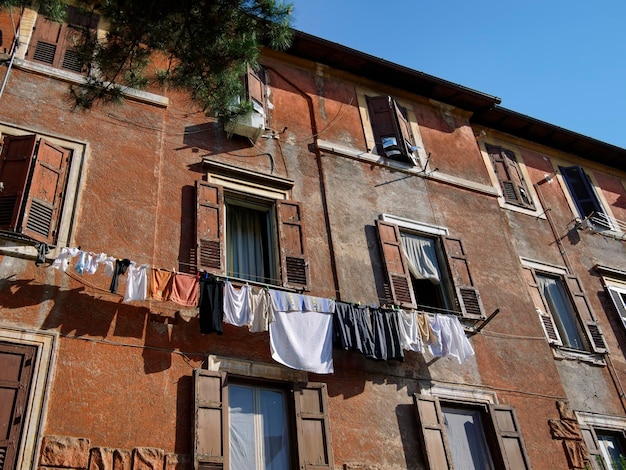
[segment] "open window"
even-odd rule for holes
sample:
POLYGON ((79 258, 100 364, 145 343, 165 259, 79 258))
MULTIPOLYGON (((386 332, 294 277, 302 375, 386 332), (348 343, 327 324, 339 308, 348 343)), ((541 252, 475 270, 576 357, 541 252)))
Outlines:
POLYGON ((506 203, 533 210, 535 209, 531 194, 525 181, 515 155, 512 151, 500 147, 487 144, 486 147, 495 173, 500 185, 503 197, 506 203))
POLYGON ((367 96, 366 99, 371 123, 375 141, 377 154, 393 160, 401 161, 413 165, 418 165, 417 150, 416 142, 411 130, 407 115, 407 110, 398 105, 395 99, 390 96, 367 96))
POLYGON ((529 461, 524 442, 514 408, 510 406, 447 401, 433 396, 419 394, 415 396, 421 439, 427 463, 429 469, 457 468, 483 470, 501 468, 515 470, 530 468, 529 461))
POLYGON ((383 261, 387 275, 388 295, 391 302, 406 308, 416 308, 427 311, 443 313, 457 312, 466 318, 480 319, 485 316, 479 293, 473 284, 468 262, 461 240, 442 235, 435 235, 400 226, 387 220, 376 220, 383 261))
POLYGON ((605 288, 610 297, 617 312, 624 328, 626 329, 626 283, 618 282, 611 281, 603 278, 605 288))
POLYGON ((602 415, 594 413, 577 412, 578 419, 582 436, 588 451, 592 470, 620 469, 626 461, 626 420, 622 417, 602 415))
POLYGON ((194 463, 196 469, 258 469, 271 468, 279 470, 297 468, 333 469, 334 465, 331 443, 326 385, 321 383, 268 382, 235 376, 228 373, 195 369, 194 374, 195 407, 194 416, 194 463))
POLYGON ((575 205, 578 212, 578 216, 583 219, 587 218, 592 222, 594 226, 602 230, 611 229, 612 225, 595 191, 592 183, 589 177, 581 167, 577 166, 571 166, 567 167, 559 167, 560 172, 564 180, 570 195, 575 205))
POLYGON ((196 181, 197 201, 197 253, 198 269, 220 275, 266 284, 280 285, 307 290, 309 283, 308 257, 306 253, 301 204, 290 200, 272 199, 235 191, 225 190, 222 186, 201 181, 196 181))
POLYGON ((265 79, 265 73, 263 69, 255 71, 248 64, 246 74, 243 78, 244 96, 235 98, 235 102, 238 104, 244 99, 249 101, 252 107, 247 113, 229 118, 225 124, 225 130, 229 138, 233 135, 239 135, 255 141, 259 138, 265 129, 267 124, 267 101, 265 79))
POLYGON ((40 242, 55 243, 57 236, 67 177, 67 171, 70 163, 71 151, 36 135, 11 136, 5 134, 0 155, 0 180, 4 187, 0 195, 0 229, 22 234, 40 242))
POLYGON ((34 61, 44 63, 57 68, 79 73, 85 72, 77 52, 76 48, 84 38, 85 29, 97 30, 99 16, 94 13, 83 11, 75 7, 67 6, 65 22, 61 23, 51 20, 42 15, 38 15, 27 53, 27 57, 34 61))
POLYGON ((580 352, 604 354, 608 351, 599 325, 595 322, 592 311, 578 278, 564 273, 558 273, 551 271, 541 271, 529 266, 524 266, 524 273, 534 301, 536 310, 548 342, 556 346, 580 352))

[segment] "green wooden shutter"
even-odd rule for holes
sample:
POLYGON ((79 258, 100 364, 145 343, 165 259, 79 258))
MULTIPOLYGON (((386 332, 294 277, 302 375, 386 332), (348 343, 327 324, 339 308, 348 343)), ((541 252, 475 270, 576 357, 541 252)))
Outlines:
POLYGON ((38 144, 30 181, 30 186, 23 213, 22 233, 42 242, 51 243, 55 241, 62 206, 66 180, 66 173, 71 151, 54 145, 42 138, 38 144))
POLYGON ((308 290, 310 285, 309 272, 309 263, 306 251, 306 241, 304 231, 304 225, 302 215, 302 207, 300 203, 292 201, 282 200, 276 200, 276 210, 279 239, 279 246, 282 280, 283 286, 308 290))
POLYGON ((466 254, 460 239, 447 237, 442 238, 445 253, 456 293, 459 306, 464 317, 476 319, 482 319, 486 317, 480 295, 477 289, 474 287, 466 254))
POLYGON ((225 230, 223 190, 221 186, 210 184, 204 181, 196 180, 196 260, 198 269, 224 276, 225 270, 225 230))
POLYGON ((37 135, 27 135, 25 136, 5 136, 3 142, 0 158, 0 181, 5 186, 0 194, 0 229, 18 231, 21 219, 23 203, 26 198, 31 166, 35 156, 37 135))
POLYGON ((332 447, 326 383, 308 383, 294 389, 294 403, 295 407, 299 466, 301 470, 310 469, 331 470, 335 468, 332 447))
POLYGON ((444 419, 439 400, 435 397, 424 395, 414 395, 421 440, 427 462, 428 468, 432 470, 454 469, 449 445, 445 430, 444 419))
POLYGON ((504 468, 508 470, 519 470, 531 468, 528 456, 515 411, 512 406, 502 405, 489 405, 490 414, 496 435, 501 456, 504 463, 504 468))
POLYGON ((193 437, 194 470, 204 470, 229 469, 229 448, 228 397, 227 378, 226 373, 209 371, 200 369, 194 369, 194 414, 193 437))
POLYGON ((403 250, 398 226, 394 224, 380 220, 376 220, 377 227, 383 263, 387 277, 387 282, 392 302, 403 307, 412 308, 416 307, 415 297, 412 286, 410 274, 403 250))
POLYGON ((10 470, 14 468, 20 444, 20 438, 28 404, 28 397, 32 379, 34 360, 37 351, 35 347, 5 343, 0 343, 0 468, 10 470))

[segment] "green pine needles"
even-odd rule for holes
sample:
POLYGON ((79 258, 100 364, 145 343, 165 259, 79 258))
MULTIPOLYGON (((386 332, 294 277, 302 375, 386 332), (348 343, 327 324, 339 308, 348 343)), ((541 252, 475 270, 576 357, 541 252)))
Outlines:
MULTIPOLYGON (((107 30, 106 39, 97 40, 96 31, 83 25, 81 39, 71 46, 88 73, 86 85, 71 87, 71 93, 78 108, 87 109, 97 102, 114 102, 121 100, 124 87, 143 89, 155 82, 187 91, 195 102, 211 115, 222 116, 233 112, 233 98, 242 94, 242 78, 248 64, 253 68, 257 67, 261 47, 267 47, 279 50, 289 47, 292 35, 290 25, 292 5, 272 0, 77 0, 71 4, 84 14, 99 15, 107 30)), ((63 0, 37 0, 36 7, 47 17, 56 21, 63 21, 68 2, 63 0)), ((0 0, 0 8, 17 7, 34 4, 27 0, 0 0)))

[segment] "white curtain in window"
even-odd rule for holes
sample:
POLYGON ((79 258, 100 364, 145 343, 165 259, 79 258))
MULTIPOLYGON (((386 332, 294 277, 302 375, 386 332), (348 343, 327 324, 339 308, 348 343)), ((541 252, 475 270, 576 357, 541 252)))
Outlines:
POLYGON ((266 218, 266 213, 234 205, 227 205, 227 247, 229 275, 253 281, 266 282, 265 276, 263 230, 262 218, 266 218))
POLYGON ((483 426, 479 410, 461 409, 442 407, 446 432, 450 446, 454 468, 469 470, 493 470, 494 467, 485 436, 485 432, 483 426))
POLYGON ((250 387, 243 387, 230 385, 229 390, 230 447, 230 460, 232 469, 257 469, 254 425, 254 389, 250 387))
POLYGON ((435 241, 434 239, 401 232, 401 241, 405 256, 407 260, 409 269, 412 275, 417 279, 426 279, 437 285, 441 283, 441 275, 437 260, 435 241))
POLYGON ((268 470, 287 470, 289 467, 289 450, 288 427, 284 399, 284 395, 278 391, 259 389, 260 397, 260 413, 262 417, 263 423, 264 459, 264 468, 268 470))
POLYGON ((541 290, 551 312, 553 318, 561 335, 561 338, 565 346, 577 349, 584 350, 584 344, 580 335, 575 314, 560 279, 543 276, 537 276, 541 290))

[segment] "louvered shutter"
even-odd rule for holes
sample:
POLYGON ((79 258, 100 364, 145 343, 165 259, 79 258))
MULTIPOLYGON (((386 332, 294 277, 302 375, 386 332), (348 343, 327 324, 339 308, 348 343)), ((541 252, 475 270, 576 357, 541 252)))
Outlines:
POLYGON ((510 470, 516 470, 529 469, 530 465, 529 460, 514 408, 510 406, 502 405, 489 405, 490 414, 496 434, 500 452, 505 469, 510 470))
POLYGON ((32 170, 32 174, 22 222, 22 233, 42 242, 51 243, 55 240, 64 195, 66 179, 66 173, 71 151, 54 145, 42 138, 39 140, 32 170))
POLYGON ((391 299, 394 304, 409 308, 415 308, 416 304, 409 271, 407 263, 405 259, 401 242, 399 229, 397 225, 380 220, 376 220, 377 227, 383 262, 387 276, 387 281, 389 288, 391 299))
POLYGON ((16 231, 20 223, 22 206, 25 199, 32 161, 34 160, 37 137, 35 134, 25 136, 5 136, 2 148, 0 167, 0 181, 5 186, 0 195, 0 229, 16 231))
POLYGON ((302 214, 302 208, 301 204, 293 201, 281 200, 276 200, 276 208, 279 236, 279 245, 283 286, 308 290, 309 288, 309 264, 306 252, 306 244, 302 214))
POLYGON ((603 335, 599 326, 596 321, 587 298, 582 288, 580 280, 575 276, 570 275, 565 277, 567 283, 568 289, 577 312, 585 330, 589 344, 594 352, 601 354, 607 353, 608 351, 603 335))
POLYGON ((488 152, 495 172, 502 189, 503 195, 506 202, 524 207, 534 208, 534 205, 526 188, 517 161, 513 152, 495 146, 485 145, 488 152))
POLYGON ((438 398, 425 395, 414 395, 416 406, 421 439, 424 452, 426 457, 428 468, 432 470, 449 469, 453 469, 453 463, 445 429, 444 419, 438 398))
POLYGON ((523 272, 532 297, 535 308, 538 315, 545 335, 549 343, 562 346, 563 344, 549 309, 545 302, 538 283, 534 270, 528 267, 524 267, 523 272))
POLYGON ((295 407, 299 465, 299 469, 321 469, 330 470, 335 469, 332 448, 326 383, 309 383, 294 389, 294 403, 295 407))
POLYGON ((15 463, 20 443, 20 438, 23 425, 26 419, 26 413, 35 357, 37 351, 35 347, 4 343, 0 343, 0 468, 9 470, 15 468, 15 463))
POLYGON ((194 369, 194 415, 193 438, 194 470, 212 470, 229 468, 229 450, 228 398, 227 377, 225 373, 209 371, 200 369, 194 369))
POLYGON ((572 166, 568 167, 559 167, 562 175, 581 217, 589 217, 593 212, 605 214, 596 195, 590 180, 586 173, 578 166, 572 166))
POLYGON ((225 270, 224 207, 223 190, 221 186, 213 185, 203 181, 196 180, 196 189, 196 258, 198 269, 224 276, 225 270))
POLYGON ((62 53, 67 35, 67 24, 56 22, 49 19, 40 14, 37 18, 27 53, 29 59, 44 63, 56 67, 60 67, 62 53))
POLYGON ((392 100, 395 116, 397 121, 398 129, 403 141, 405 154, 414 165, 417 165, 417 161, 413 151, 415 147, 415 141, 411 131, 409 122, 395 100, 392 100))
POLYGON ((622 291, 605 284, 607 292, 611 298, 616 309, 620 317, 623 326, 626 328, 626 291, 622 291))
POLYGON ((402 160, 408 160, 410 163, 415 164, 414 156, 412 155, 407 147, 407 143, 414 146, 414 142, 407 119, 403 116, 401 111, 393 98, 389 96, 377 96, 375 97, 367 97, 369 115, 376 143, 377 154, 391 159, 402 160), (395 145, 390 144, 388 139, 395 139, 395 145))
POLYGON ((466 254, 462 244, 461 240, 449 237, 443 237, 443 242, 444 250, 454 285, 459 306, 464 317, 476 319, 485 318, 484 308, 478 290, 474 287, 466 254))

